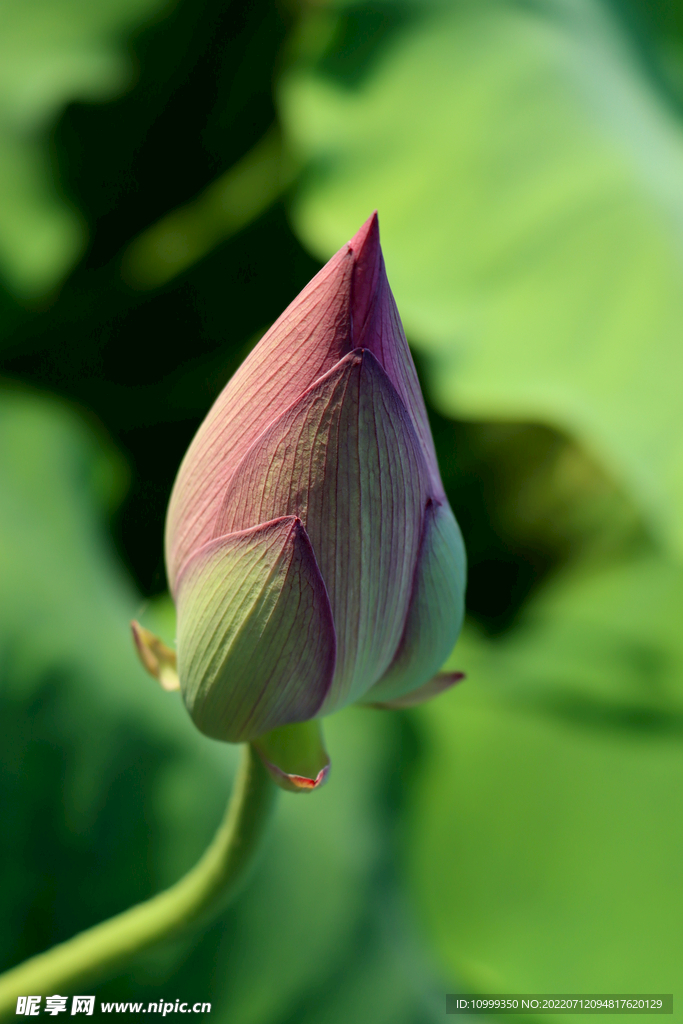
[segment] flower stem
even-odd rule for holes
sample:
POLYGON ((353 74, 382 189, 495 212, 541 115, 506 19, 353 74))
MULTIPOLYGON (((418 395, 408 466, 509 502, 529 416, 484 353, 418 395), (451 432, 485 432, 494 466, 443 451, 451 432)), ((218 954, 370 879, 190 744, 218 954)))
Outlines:
POLYGON ((209 918, 223 908, 242 880, 254 857, 272 806, 277 789, 251 745, 245 745, 235 787, 224 818, 211 844, 195 867, 169 889, 83 932, 43 953, 37 955, 0 975, 0 1018, 15 1013, 17 997, 21 995, 69 994, 75 984, 82 984, 109 974, 139 952, 177 933, 202 918, 209 918))

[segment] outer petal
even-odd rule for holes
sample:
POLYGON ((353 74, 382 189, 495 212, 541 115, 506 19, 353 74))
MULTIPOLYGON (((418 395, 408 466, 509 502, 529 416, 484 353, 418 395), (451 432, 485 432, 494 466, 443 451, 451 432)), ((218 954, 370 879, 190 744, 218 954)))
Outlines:
POLYGON ((179 582, 178 615, 178 662, 183 697, 197 728, 211 737, 232 742, 252 739, 280 725, 303 721, 316 715, 329 688, 335 661, 335 635, 328 598, 305 530, 299 518, 287 517, 211 541, 198 551, 186 565, 179 582))
POLYGON ((381 679, 364 697, 364 702, 376 704, 394 700, 419 688, 435 674, 449 655, 460 632, 464 611, 466 560, 461 534, 449 505, 430 502, 425 513, 424 531, 411 602, 403 637, 394 661, 381 679))
POLYGON ((240 530, 279 514, 299 516, 306 526, 330 600, 337 638, 337 666, 331 690, 322 710, 325 714, 360 697, 387 669, 399 644, 408 608, 420 542, 427 483, 423 456, 408 414, 383 370, 371 354, 362 350, 352 353, 312 387, 254 443, 230 482, 216 528, 222 533, 240 530))
POLYGON ((231 379, 212 407, 184 457, 171 495, 166 524, 166 554, 169 585, 175 595, 178 574, 186 559, 214 534, 215 517, 220 507, 227 482, 245 452, 262 430, 351 349, 349 307, 354 255, 346 244, 308 284, 266 334, 231 379))

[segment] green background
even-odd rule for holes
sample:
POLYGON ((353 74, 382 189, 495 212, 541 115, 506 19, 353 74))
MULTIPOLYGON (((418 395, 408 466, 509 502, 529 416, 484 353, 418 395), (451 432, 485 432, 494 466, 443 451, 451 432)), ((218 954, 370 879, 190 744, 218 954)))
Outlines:
POLYGON ((325 722, 334 771, 325 790, 306 796, 283 795, 266 849, 237 903, 203 933, 159 947, 95 990, 100 999, 211 1001, 214 1019, 246 1024, 425 1024, 445 1018, 445 992, 673 992, 676 1020, 683 961, 683 398, 683 6, 676 0, 374 0, 362 3, 111 0, 4 0, 0 33, 0 804, 0 961, 9 966, 171 883, 195 861, 217 827, 238 753, 197 734, 176 697, 155 687, 136 662, 127 627, 133 614, 172 641, 174 612, 165 593, 162 544, 164 510, 180 458, 215 396, 254 343, 328 257, 378 208, 388 273, 423 382, 446 488, 464 533, 470 561, 467 625, 448 664, 468 680, 428 706, 394 714, 351 709, 325 722))

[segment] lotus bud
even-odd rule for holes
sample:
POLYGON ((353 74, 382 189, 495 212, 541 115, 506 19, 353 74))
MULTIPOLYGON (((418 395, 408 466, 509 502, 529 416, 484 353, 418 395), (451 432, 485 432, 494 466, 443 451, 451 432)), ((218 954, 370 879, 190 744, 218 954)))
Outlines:
POLYGON ((385 271, 376 213, 312 280, 265 335, 221 393, 195 437, 181 465, 169 504, 166 532, 167 572, 178 615, 178 671, 183 699, 197 727, 208 736, 231 742, 252 741, 275 778, 288 788, 310 789, 324 781, 329 763, 316 720, 354 702, 378 706, 405 706, 433 696, 460 676, 433 677, 450 653, 462 624, 466 559, 461 536, 442 486, 426 412, 413 363, 385 271))

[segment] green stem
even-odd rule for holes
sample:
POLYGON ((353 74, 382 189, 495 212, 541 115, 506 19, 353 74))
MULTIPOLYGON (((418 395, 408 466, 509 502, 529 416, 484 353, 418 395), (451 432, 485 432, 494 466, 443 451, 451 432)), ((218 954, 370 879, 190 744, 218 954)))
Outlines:
POLYGON ((117 915, 30 959, 0 975, 0 1018, 14 1014, 18 995, 35 995, 70 994, 74 985, 107 975, 142 950, 181 931, 199 919, 221 910, 241 881, 255 854, 277 790, 258 756, 250 745, 245 745, 242 761, 226 814, 213 841, 200 860, 182 879, 160 894, 117 915))

